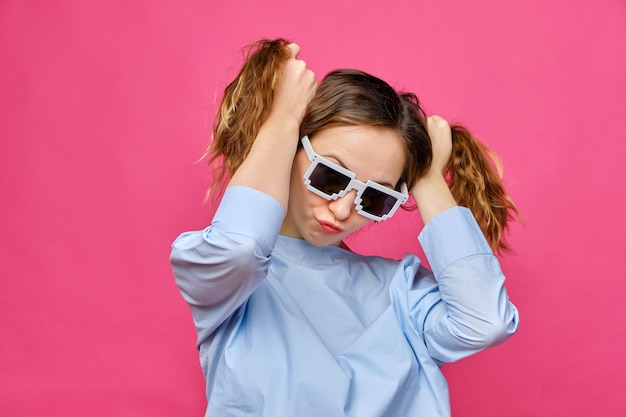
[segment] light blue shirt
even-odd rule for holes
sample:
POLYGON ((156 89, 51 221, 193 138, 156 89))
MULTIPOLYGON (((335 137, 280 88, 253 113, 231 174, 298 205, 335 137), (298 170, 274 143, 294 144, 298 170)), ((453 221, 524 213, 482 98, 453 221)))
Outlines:
POLYGON ((227 190, 211 225, 203 231, 183 233, 173 244, 171 259, 176 280, 182 295, 190 306, 198 335, 201 364, 206 380, 208 406, 205 416, 225 417, 236 416, 299 417, 450 416, 448 385, 439 367, 504 341, 517 330, 519 314, 508 298, 501 269, 470 211, 464 207, 450 209, 433 218, 418 237, 434 272, 427 270, 415 255, 405 255, 401 261, 359 255, 335 246, 316 247, 303 240, 277 235, 285 213, 278 201, 258 191, 243 187, 232 187, 227 190))

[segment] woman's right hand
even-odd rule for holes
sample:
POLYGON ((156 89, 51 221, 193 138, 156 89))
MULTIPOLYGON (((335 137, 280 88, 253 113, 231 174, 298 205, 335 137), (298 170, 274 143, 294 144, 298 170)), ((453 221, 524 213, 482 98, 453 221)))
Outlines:
POLYGON ((306 108, 317 88, 317 81, 314 72, 307 67, 306 62, 297 58, 300 52, 299 45, 292 43, 287 46, 290 52, 291 57, 284 62, 276 83, 272 105, 269 118, 277 117, 278 121, 284 123, 288 120, 293 120, 299 128, 306 108))

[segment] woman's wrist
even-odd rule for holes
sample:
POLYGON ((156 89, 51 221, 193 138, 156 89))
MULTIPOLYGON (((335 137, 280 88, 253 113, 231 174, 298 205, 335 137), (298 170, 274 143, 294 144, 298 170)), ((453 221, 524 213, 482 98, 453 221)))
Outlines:
POLYGON ((411 193, 416 202, 424 224, 425 224, 438 214, 450 208, 457 206, 457 203, 454 198, 443 175, 435 174, 428 174, 422 178, 411 188, 411 193))
POLYGON ((300 120, 293 116, 288 114, 279 114, 272 112, 268 117, 261 127, 259 134, 269 134, 265 136, 270 136, 276 138, 295 136, 297 138, 299 132, 300 120))

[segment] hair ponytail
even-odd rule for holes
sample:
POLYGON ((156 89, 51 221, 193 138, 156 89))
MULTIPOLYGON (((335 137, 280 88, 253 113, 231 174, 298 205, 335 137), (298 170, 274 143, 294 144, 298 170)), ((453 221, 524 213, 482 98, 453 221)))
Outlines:
MULTIPOLYGON (((258 133, 262 124, 268 117, 271 107, 275 85, 280 74, 280 65, 292 55, 287 46, 289 42, 284 39, 258 41, 246 48, 245 63, 236 78, 226 87, 220 106, 213 123, 212 142, 203 157, 208 157, 209 165, 215 167, 213 183, 218 189, 223 188, 227 179, 233 175, 247 156, 258 133), (213 164, 219 159, 221 164, 213 164)), ((209 193, 217 188, 213 186, 209 193)))
POLYGON ((478 140, 464 127, 457 125, 452 125, 452 154, 449 166, 449 185, 452 193, 458 204, 471 210, 493 250, 499 252, 511 252, 511 249, 504 240, 504 234, 508 221, 514 218, 522 219, 518 210, 503 186, 502 179, 501 165, 497 156, 478 140))

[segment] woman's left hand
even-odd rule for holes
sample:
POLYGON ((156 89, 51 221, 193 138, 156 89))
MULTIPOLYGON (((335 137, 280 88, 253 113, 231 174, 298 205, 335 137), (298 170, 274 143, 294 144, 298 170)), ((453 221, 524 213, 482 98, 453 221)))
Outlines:
POLYGON ((416 202, 424 224, 441 212, 457 205, 451 193, 444 176, 446 170, 452 153, 452 139, 451 128, 446 120, 438 116, 431 116, 427 118, 427 130, 431 140, 433 157, 431 165, 429 169, 411 188, 411 192, 416 202))
POLYGON ((451 157, 452 149, 452 138, 450 126, 446 120, 439 116, 431 116, 427 118, 427 131, 431 140, 433 157, 430 169, 425 175, 444 175, 451 157))

